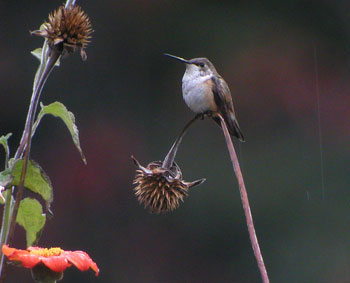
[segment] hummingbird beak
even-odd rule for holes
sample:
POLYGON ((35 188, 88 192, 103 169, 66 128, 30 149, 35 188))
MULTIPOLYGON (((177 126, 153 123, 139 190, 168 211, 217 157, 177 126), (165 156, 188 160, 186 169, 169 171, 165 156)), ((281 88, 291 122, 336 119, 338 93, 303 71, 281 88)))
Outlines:
POLYGON ((164 55, 175 59, 187 64, 191 64, 191 62, 183 58, 179 57, 166 53, 164 53, 164 55))

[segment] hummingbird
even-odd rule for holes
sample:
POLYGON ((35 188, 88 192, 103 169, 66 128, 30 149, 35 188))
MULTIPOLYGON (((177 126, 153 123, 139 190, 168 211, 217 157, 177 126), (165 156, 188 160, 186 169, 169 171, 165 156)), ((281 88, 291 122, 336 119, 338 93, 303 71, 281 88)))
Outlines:
POLYGON ((214 66, 207 58, 194 58, 189 60, 166 53, 164 55, 180 61, 186 64, 186 70, 182 79, 182 88, 183 98, 188 107, 197 114, 202 114, 203 116, 211 116, 216 123, 221 127, 220 119, 216 114, 221 114, 231 135, 236 137, 243 142, 245 140, 235 115, 232 98, 228 85, 223 78, 219 75, 214 66))

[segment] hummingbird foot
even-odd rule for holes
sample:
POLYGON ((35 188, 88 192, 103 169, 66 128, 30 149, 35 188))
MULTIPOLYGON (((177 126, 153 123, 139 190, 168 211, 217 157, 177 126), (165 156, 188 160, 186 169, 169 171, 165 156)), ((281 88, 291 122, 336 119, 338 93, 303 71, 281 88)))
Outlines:
POLYGON ((205 116, 205 114, 204 113, 200 113, 196 115, 194 119, 199 119, 204 120, 205 116))
POLYGON ((196 118, 201 118, 199 119, 204 120, 205 117, 211 117, 213 116, 213 112, 211 111, 205 111, 207 112, 200 113, 196 115, 196 118))
POLYGON ((215 114, 213 112, 209 110, 209 111, 204 112, 203 115, 205 117, 211 117, 215 114))

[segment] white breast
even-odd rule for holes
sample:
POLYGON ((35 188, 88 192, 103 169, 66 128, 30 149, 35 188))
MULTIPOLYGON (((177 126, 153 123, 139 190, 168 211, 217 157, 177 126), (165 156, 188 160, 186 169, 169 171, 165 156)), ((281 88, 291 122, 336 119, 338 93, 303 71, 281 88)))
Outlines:
POLYGON ((207 111, 217 111, 216 107, 211 86, 208 81, 211 77, 210 75, 206 76, 200 76, 194 77, 189 75, 185 73, 185 74, 182 80, 182 86, 183 98, 188 107, 195 113, 203 113, 207 111))

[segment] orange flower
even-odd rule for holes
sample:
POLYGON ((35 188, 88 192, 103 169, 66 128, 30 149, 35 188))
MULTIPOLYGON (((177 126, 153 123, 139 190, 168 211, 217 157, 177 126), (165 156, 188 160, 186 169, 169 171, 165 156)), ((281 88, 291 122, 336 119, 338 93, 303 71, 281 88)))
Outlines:
POLYGON ((3 254, 5 254, 10 261, 20 262, 24 268, 33 268, 39 264, 43 264, 51 270, 55 272, 61 272, 72 265, 72 264, 76 266, 79 270, 84 271, 88 270, 90 268, 94 271, 97 277, 99 273, 99 269, 96 263, 90 258, 88 254, 82 251, 65 251, 60 248, 49 248, 51 249, 36 247, 30 247, 25 250, 23 250, 12 248, 6 245, 3 245, 2 250, 3 254))

